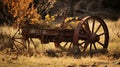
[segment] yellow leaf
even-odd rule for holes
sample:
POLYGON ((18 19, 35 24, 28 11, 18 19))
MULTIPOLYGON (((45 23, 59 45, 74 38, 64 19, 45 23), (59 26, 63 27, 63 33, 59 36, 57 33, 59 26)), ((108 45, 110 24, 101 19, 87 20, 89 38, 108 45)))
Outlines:
POLYGON ((75 17, 76 20, 78 20, 78 17, 75 17))
POLYGON ((48 13, 45 17, 46 19, 51 17, 50 16, 48 13))

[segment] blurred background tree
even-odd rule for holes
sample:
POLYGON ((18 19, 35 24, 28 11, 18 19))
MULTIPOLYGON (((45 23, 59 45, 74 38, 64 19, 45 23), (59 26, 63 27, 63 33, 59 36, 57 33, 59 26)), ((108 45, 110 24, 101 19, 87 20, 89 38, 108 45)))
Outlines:
MULTIPOLYGON (((9 22, 11 23, 20 24, 18 23, 24 22, 24 21, 29 19, 29 20, 33 19, 39 21, 39 23, 41 19, 43 19, 48 12, 50 8, 52 8, 55 1, 56 0, 0 0, 1 5, 0 3, 1 12, 0 13, 4 13, 2 14, 6 16, 9 17, 7 15, 11 14, 10 15, 12 16, 8 18, 5 20, 12 20, 10 18, 12 17, 13 21, 9 22)), ((3 23, 6 21, 1 21, 1 23, 3 23)), ((3 17, 1 16, 2 18, 6 18, 3 16, 3 17)))
POLYGON ((0 24, 6 23, 9 24, 18 23, 18 25, 21 21, 22 22, 27 19, 35 19, 39 21, 40 22, 42 21, 40 20, 45 20, 45 16, 48 14, 53 15, 53 14, 57 14, 65 11, 62 9, 67 9, 67 16, 78 16, 80 17, 88 15, 94 15, 99 16, 105 18, 113 19, 117 20, 119 18, 120 12, 120 3, 119 5, 120 0, 0 0, 0 24))

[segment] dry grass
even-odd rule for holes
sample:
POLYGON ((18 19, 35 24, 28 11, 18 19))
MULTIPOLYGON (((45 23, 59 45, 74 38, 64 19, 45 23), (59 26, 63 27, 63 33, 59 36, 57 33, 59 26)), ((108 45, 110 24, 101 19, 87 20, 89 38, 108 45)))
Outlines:
MULTIPOLYGON (((93 58, 88 57, 90 56, 83 57, 76 59, 72 56, 67 56, 67 54, 61 53, 63 54, 62 56, 54 57, 49 57, 47 53, 44 51, 48 50, 52 50, 56 51, 57 50, 54 46, 53 43, 47 44, 43 44, 42 46, 38 40, 34 40, 36 41, 35 43, 39 45, 39 50, 40 54, 29 57, 27 56, 22 56, 12 55, 14 54, 10 55, 4 54, 7 52, 5 51, 0 51, 0 67, 90 67, 94 66, 103 67, 112 67, 110 66, 115 67, 113 66, 118 67, 120 66, 120 65, 117 64, 117 62, 120 62, 119 55, 120 57, 120 48, 119 44, 120 38, 119 39, 116 35, 115 36, 113 32, 117 31, 116 30, 114 26, 114 24, 120 22, 120 20, 119 20, 116 22, 111 21, 109 20, 105 20, 109 30, 110 34, 110 40, 108 48, 109 53, 108 51, 108 53, 104 55, 98 54, 99 55, 94 55, 93 58)), ((1 27, 0 26, 0 31, 1 31, 8 35, 13 36, 13 32, 14 34, 16 29, 15 29, 11 27, 5 26, 1 27)))
POLYGON ((115 24, 116 24, 120 23, 120 19, 117 21, 104 20, 108 23, 107 24, 109 30, 109 34, 110 38, 109 45, 108 49, 110 53, 120 53, 120 47, 119 45, 120 41, 119 43, 120 39, 120 38, 115 35, 115 31, 116 32, 120 29, 116 27, 115 28, 115 24))
MULTIPOLYGON (((0 67, 17 67, 15 66, 20 67, 85 67, 83 66, 88 67, 93 67, 91 66, 95 65, 99 67, 102 67, 106 66, 111 67, 111 65, 114 66, 118 67, 120 65, 114 64, 117 62, 115 61, 112 61, 108 59, 106 58, 108 57, 102 56, 92 58, 88 57, 83 57, 80 59, 74 59, 76 58, 66 56, 57 58, 58 57, 50 58, 52 57, 42 56, 36 57, 32 56, 34 57, 29 57, 21 56, 16 59, 13 59, 17 57, 14 56, 0 55, 0 67), (4 58, 4 62, 3 60, 4 58)), ((119 60, 116 60, 119 61, 120 61, 120 58, 119 60)))

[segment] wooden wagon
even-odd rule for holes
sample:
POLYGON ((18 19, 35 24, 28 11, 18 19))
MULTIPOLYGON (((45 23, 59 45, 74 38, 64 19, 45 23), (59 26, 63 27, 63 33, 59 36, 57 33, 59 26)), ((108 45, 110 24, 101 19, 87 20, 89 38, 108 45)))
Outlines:
POLYGON ((71 48, 76 47, 77 51, 84 52, 89 48, 91 53, 93 50, 96 51, 100 49, 107 49, 109 41, 109 34, 108 29, 104 21, 100 18, 96 16, 87 16, 80 19, 77 19, 73 18, 72 20, 68 21, 65 23, 65 22, 61 24, 61 28, 57 29, 51 28, 44 28, 40 25, 34 25, 34 24, 32 25, 30 24, 20 27, 13 37, 14 38, 12 38, 16 47, 17 47, 17 44, 14 42, 16 42, 24 46, 25 46, 27 42, 28 46, 30 44, 30 40, 34 45, 33 39, 32 41, 32 38, 36 38, 40 40, 42 44, 52 42, 54 42, 55 46, 55 47, 64 49, 68 49, 71 48), (76 28, 70 29, 64 28, 65 24, 68 23, 72 22, 73 20, 75 24, 76 23, 78 24, 74 27, 76 28), (17 34, 21 35, 20 37, 16 37, 17 34), (63 42, 65 43, 62 43, 63 42))

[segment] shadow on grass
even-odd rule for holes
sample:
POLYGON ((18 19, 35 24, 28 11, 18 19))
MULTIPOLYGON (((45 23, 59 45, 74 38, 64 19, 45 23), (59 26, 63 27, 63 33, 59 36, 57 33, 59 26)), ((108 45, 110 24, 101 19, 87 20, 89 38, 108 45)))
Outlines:
POLYGON ((44 54, 45 56, 52 57, 61 57, 66 56, 73 57, 77 59, 77 58, 86 57, 91 57, 91 59, 94 55, 95 56, 108 55, 108 51, 104 49, 100 49, 95 51, 94 49, 90 54, 90 51, 89 50, 82 53, 83 52, 75 52, 73 49, 69 50, 71 49, 64 50, 56 49, 58 50, 53 49, 49 49, 45 51, 44 54))

